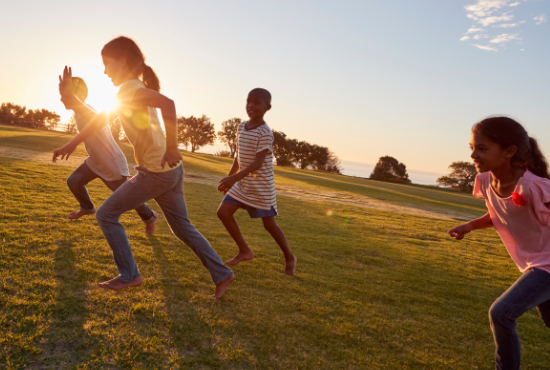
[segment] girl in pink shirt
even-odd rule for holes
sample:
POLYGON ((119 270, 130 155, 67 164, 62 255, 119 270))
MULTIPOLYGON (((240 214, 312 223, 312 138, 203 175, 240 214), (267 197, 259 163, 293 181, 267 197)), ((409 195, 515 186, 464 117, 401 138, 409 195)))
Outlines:
POLYGON ((495 353, 496 369, 500 370, 511 369, 516 370, 520 368, 520 343, 516 328, 516 319, 532 308, 536 306, 545 325, 550 328, 550 211, 547 206, 550 201, 550 184, 547 161, 538 146, 537 141, 529 136, 521 124, 508 117, 490 117, 474 125, 470 141, 471 155, 478 173, 473 192, 474 196, 485 199, 488 211, 485 216, 449 230, 449 235, 460 241, 471 230, 494 227, 501 237, 511 257, 517 264, 522 275, 515 283, 494 302, 489 311, 489 316, 496 349, 495 353))

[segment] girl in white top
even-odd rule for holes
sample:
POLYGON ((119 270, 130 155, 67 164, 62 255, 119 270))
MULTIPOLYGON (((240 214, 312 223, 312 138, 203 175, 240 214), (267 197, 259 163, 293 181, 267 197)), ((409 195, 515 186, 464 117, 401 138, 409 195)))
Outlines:
MULTIPOLYGON (((69 214, 68 219, 77 219, 85 215, 95 214, 96 209, 85 187, 88 183, 98 178, 102 180, 107 187, 114 191, 124 184, 129 176, 126 158, 116 143, 108 126, 106 126, 83 141, 89 157, 67 178, 67 185, 79 203, 80 209, 69 214)), ((136 211, 146 225, 146 234, 153 234, 157 215, 145 204, 136 207, 136 211)), ((88 95, 88 89, 85 82, 81 78, 73 77, 72 82, 75 95, 84 103, 88 95)), ((76 112, 76 124, 79 131, 83 130, 87 123, 81 115, 76 112)), ((91 106, 87 106, 93 110, 91 106)))
MULTIPOLYGON (((115 86, 121 86, 117 95, 119 102, 117 112, 127 136, 134 148, 138 174, 114 192, 97 211, 96 218, 111 249, 120 275, 109 281, 100 283, 100 287, 110 289, 120 289, 140 286, 143 281, 135 262, 129 242, 123 226, 119 221, 120 215, 140 204, 154 198, 162 210, 171 229, 177 237, 193 250, 210 273, 216 287, 214 298, 220 298, 234 279, 234 274, 224 264, 205 238, 197 231, 188 218, 183 191, 183 169, 181 163, 182 156, 177 145, 177 119, 174 101, 159 93, 160 83, 153 69, 145 64, 144 56, 135 42, 128 37, 118 37, 106 44, 101 53, 105 69, 105 75, 109 76, 115 86), (162 132, 155 108, 160 108, 166 128, 166 138, 162 132)), ((67 156, 75 150, 76 145, 107 124, 114 118, 105 113, 97 114, 80 101, 72 92, 71 80, 72 70, 66 67, 60 81, 60 92, 65 106, 76 111, 90 123, 65 146, 54 152, 54 158, 67 156)))

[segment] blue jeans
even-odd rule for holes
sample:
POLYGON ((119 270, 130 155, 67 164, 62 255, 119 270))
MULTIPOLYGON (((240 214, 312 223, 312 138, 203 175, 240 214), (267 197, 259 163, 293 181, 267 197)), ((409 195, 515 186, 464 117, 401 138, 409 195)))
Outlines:
POLYGON ((124 282, 130 282, 137 278, 140 274, 133 256, 129 242, 123 226, 119 221, 120 215, 151 199, 155 200, 160 207, 173 233, 182 241, 198 256, 202 263, 209 271, 213 281, 216 285, 233 275, 232 271, 224 265, 219 256, 204 237, 197 231, 188 218, 186 205, 183 192, 183 167, 180 165, 172 170, 160 173, 154 173, 138 166, 139 173, 119 188, 101 205, 96 214, 96 218, 106 239, 112 250, 119 273, 118 279, 124 282))
MULTIPOLYGON (((90 169, 88 165, 84 162, 71 174, 67 180, 67 185, 80 205, 80 211, 86 213, 93 213, 95 210, 95 206, 91 200, 86 188, 87 184, 95 179, 100 178, 107 187, 113 192, 125 183, 127 180, 125 176, 122 179, 113 181, 107 181, 103 179, 90 169)), ((158 215, 153 211, 144 203, 134 209, 145 223, 150 223, 155 221, 158 215)))
POLYGON ((550 328, 550 273, 539 269, 534 268, 524 272, 522 276, 494 302, 489 311, 489 317, 496 347, 495 354, 496 370, 516 370, 520 369, 520 344, 519 337, 516 330, 516 320, 526 312, 536 306, 540 316, 546 326, 550 328))

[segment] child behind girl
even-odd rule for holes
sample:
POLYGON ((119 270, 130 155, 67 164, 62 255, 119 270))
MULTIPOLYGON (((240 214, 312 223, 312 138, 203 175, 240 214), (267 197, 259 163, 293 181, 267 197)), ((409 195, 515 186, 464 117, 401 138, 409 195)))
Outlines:
POLYGON ((529 136, 524 128, 516 121, 507 117, 490 117, 473 126, 470 142, 472 156, 478 173, 473 192, 475 197, 485 198, 488 212, 485 216, 449 230, 449 235, 460 241, 471 230, 494 227, 501 237, 507 250, 523 275, 494 302, 489 311, 489 317, 496 349, 495 354, 496 370, 520 369, 520 343, 516 328, 516 320, 531 308, 536 307, 545 325, 550 328, 550 211, 547 206, 550 201, 550 178, 547 161, 539 149, 537 141, 529 136))
MULTIPOLYGON (((126 158, 116 143, 108 126, 106 126, 83 141, 89 157, 67 178, 67 185, 79 203, 80 209, 69 214, 68 219, 77 219, 85 215, 95 214, 96 209, 87 192, 86 185, 98 177, 110 189, 114 191, 125 183, 129 176, 126 158)), ((146 225, 146 234, 153 233, 157 215, 145 203, 135 209, 146 225)), ((88 94, 88 89, 84 80, 78 77, 72 77, 73 92, 84 104, 88 94)), ((76 112, 75 117, 78 130, 82 131, 87 123, 81 115, 76 112)), ((87 105, 91 110, 93 108, 87 105)))
POLYGON ((239 252, 234 258, 226 262, 231 265, 235 265, 243 261, 254 259, 254 255, 248 246, 233 215, 240 208, 246 209, 251 218, 261 218, 264 226, 278 244, 285 257, 285 274, 294 276, 296 267, 297 259, 291 252, 284 233, 274 220, 277 214, 272 153, 273 134, 263 119, 267 111, 271 109, 271 95, 266 89, 256 88, 247 95, 246 109, 250 120, 239 124, 237 135, 237 153, 228 176, 221 180, 217 190, 226 194, 217 212, 218 216, 238 246, 239 252))
MULTIPOLYGON (((112 280, 99 284, 100 288, 119 289, 140 286, 143 280, 138 270, 124 227, 119 221, 120 215, 154 198, 162 210, 173 233, 181 240, 190 247, 209 271, 216 286, 215 298, 221 298, 235 277, 231 270, 225 266, 218 255, 203 236, 197 231, 188 218, 186 205, 182 189, 184 173, 181 162, 182 157, 177 145, 177 119, 174 102, 160 93, 160 83, 153 69, 146 65, 141 51, 134 41, 126 37, 118 37, 105 45, 101 52, 106 73, 115 86, 121 86, 117 95, 119 102, 117 111, 126 135, 133 146, 139 173, 114 192, 97 211, 96 218, 113 252, 119 275, 112 280), (162 131, 155 107, 161 109, 166 129, 166 138, 162 131)), ((73 152, 78 144, 93 133, 109 123, 110 118, 105 113, 97 114, 80 101, 72 92, 71 81, 72 70, 66 67, 60 81, 60 90, 62 101, 68 109, 73 109, 84 117, 89 124, 64 147, 56 150, 53 155, 54 159, 59 156, 63 158, 73 152)))

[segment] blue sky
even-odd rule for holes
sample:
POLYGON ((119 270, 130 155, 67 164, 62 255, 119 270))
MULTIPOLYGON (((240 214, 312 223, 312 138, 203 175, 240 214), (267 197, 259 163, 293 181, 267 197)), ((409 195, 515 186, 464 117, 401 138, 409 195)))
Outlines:
POLYGON ((343 160, 374 164, 381 155, 392 155, 412 169, 443 174, 451 161, 468 160, 469 129, 477 121, 492 114, 508 114, 519 119, 550 156, 549 93, 549 2, 532 0, 432 1, 221 1, 51 1, 11 2, 3 7, 3 20, 0 26, 0 101, 11 101, 32 108, 48 108, 68 117, 57 97, 57 76, 65 64, 72 65, 75 74, 83 76, 91 87, 90 103, 100 105, 117 92, 103 74, 100 53, 102 46, 113 37, 123 34, 134 38, 147 56, 147 62, 158 72, 165 94, 175 100, 179 115, 208 115, 219 128, 222 121, 234 117, 245 118, 244 103, 248 91, 255 87, 265 87, 273 93, 273 110, 266 117, 267 124, 291 137, 329 147, 343 160))

